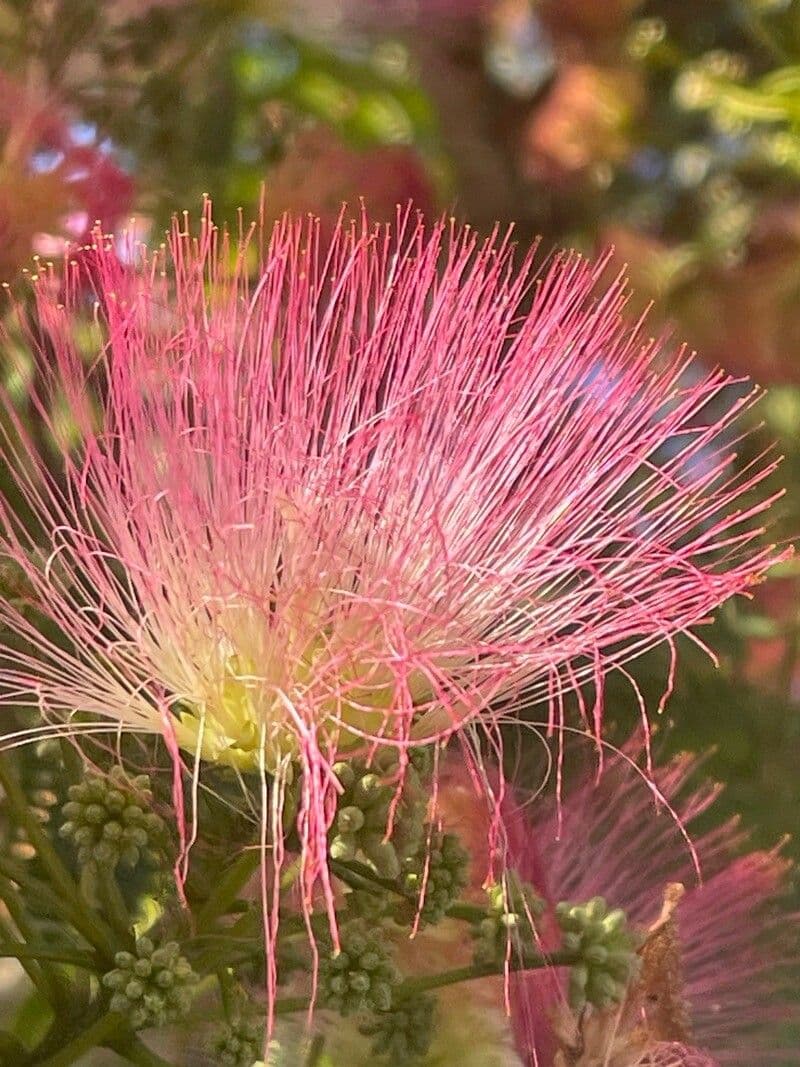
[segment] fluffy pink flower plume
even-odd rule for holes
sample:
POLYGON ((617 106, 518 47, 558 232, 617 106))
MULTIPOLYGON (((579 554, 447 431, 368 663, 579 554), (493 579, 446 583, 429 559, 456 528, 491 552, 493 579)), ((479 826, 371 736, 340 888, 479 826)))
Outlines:
POLYGON ((0 279, 13 278, 35 252, 45 255, 61 254, 70 241, 81 243, 88 240, 96 223, 109 231, 131 207, 134 191, 132 179, 116 163, 113 151, 92 126, 77 121, 53 98, 39 94, 0 71, 0 279))
MULTIPOLYGON (((565 796, 563 805, 539 803, 532 809, 532 822, 524 811, 507 809, 510 857, 530 866, 534 854, 551 899, 583 901, 599 894, 626 911, 631 921, 646 929, 658 916, 663 889, 670 883, 682 882, 687 890, 676 911, 682 974, 680 994, 688 1009, 689 1033, 674 1041, 664 1035, 642 1055, 641 1066, 710 1067, 714 1064, 754 1066, 786 1062, 793 1047, 780 1028, 799 1015, 788 968, 797 959, 796 916, 780 910, 790 864, 776 851, 744 851, 746 837, 735 818, 693 838, 692 825, 707 812, 720 792, 716 785, 696 785, 697 758, 683 754, 657 770, 650 782, 625 754, 610 760, 599 784, 590 779, 565 796)), ((517 982, 513 1002, 515 1026, 520 1050, 529 1062, 547 1063, 553 1049, 547 1005, 552 1008, 560 999, 552 976, 530 975, 517 982)), ((658 1028, 646 1014, 653 1005, 645 998, 642 1023, 658 1028)))
MULTIPOLYGON (((24 570, 43 617, 62 633, 57 641, 14 602, 0 605, 3 628, 27 640, 28 652, 14 639, 0 659, 3 704, 37 701, 47 722, 89 712, 108 727, 163 734, 176 760, 176 791, 210 759, 284 780, 295 762, 303 773, 299 815, 305 900, 321 889, 334 914, 325 843, 338 785, 330 763, 358 746, 394 745, 405 762, 408 745, 444 738, 470 724, 491 731, 521 694, 546 700, 553 729, 564 720, 564 694, 589 681, 596 698, 583 712, 594 733, 601 732, 603 677, 642 651, 706 620, 715 606, 758 580, 777 554, 761 542, 759 523, 771 501, 751 492, 773 468, 767 461, 733 471, 737 418, 751 400, 720 370, 686 382, 687 354, 668 352, 623 320, 624 282, 570 254, 536 270, 529 255, 517 268, 509 240, 401 214, 395 231, 343 225, 322 252, 316 221, 284 219, 265 242, 256 233, 235 240, 215 227, 208 210, 196 238, 177 220, 168 244, 124 270, 102 240, 90 262, 101 339, 90 353, 80 348, 75 324, 85 306, 86 282, 79 259, 35 279, 36 326, 21 305, 17 318, 38 358, 44 387, 33 401, 57 440, 64 439, 64 398, 76 433, 52 474, 7 400, 3 451, 42 535, 31 535, 9 499, 0 504, 3 551, 24 570)), ((276 839, 270 862, 281 862, 278 802, 265 815, 264 841, 276 839)), ((265 901, 272 931, 277 907, 265 901)))

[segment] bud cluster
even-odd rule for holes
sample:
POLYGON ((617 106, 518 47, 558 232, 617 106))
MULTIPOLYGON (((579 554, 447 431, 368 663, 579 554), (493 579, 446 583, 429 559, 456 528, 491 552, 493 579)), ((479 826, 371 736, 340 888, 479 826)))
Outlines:
POLYGON ((410 857, 404 862, 401 883, 402 892, 410 899, 401 905, 395 916, 398 922, 412 922, 418 913, 422 924, 435 924, 441 921, 467 883, 469 855, 455 834, 432 831, 428 840, 414 856, 410 857))
POLYGON ((347 905, 349 913, 369 923, 377 923, 383 920, 392 909, 393 901, 389 893, 380 893, 357 889, 347 893, 347 905))
POLYGON ((369 762, 359 759, 336 763, 333 769, 343 788, 330 838, 329 848, 332 859, 346 861, 359 859, 368 864, 379 876, 394 880, 400 876, 402 862, 415 854, 421 843, 426 807, 425 778, 430 772, 430 762, 424 752, 414 752, 401 775, 396 752, 387 749, 380 752, 369 762), (391 840, 385 840, 391 817, 393 821, 391 840))
MULTIPOLYGON (((20 749, 17 761, 17 767, 20 784, 26 795, 30 814, 42 825, 47 825, 52 821, 53 809, 57 809, 63 798, 64 769, 59 741, 53 738, 48 738, 20 749)), ((34 854, 26 829, 12 818, 7 825, 14 839, 9 842, 9 849, 17 858, 28 859, 34 854)), ((27 723, 27 716, 20 721, 27 723)))
POLYGON ((374 1057, 385 1057, 390 1067, 403 1067, 416 1059, 427 1055, 432 1041, 436 1000, 428 994, 418 994, 404 1000, 395 1009, 378 1014, 360 1027, 360 1032, 365 1036, 373 1038, 371 1052, 374 1057))
POLYGON ((601 1008, 622 1000, 638 965, 637 940, 628 927, 625 913, 619 909, 609 910, 603 897, 594 897, 585 904, 575 905, 563 902, 556 907, 556 917, 563 933, 562 946, 567 951, 576 953, 581 959, 570 970, 570 1000, 574 1007, 579 1008, 588 1003, 601 1008))
POLYGON ((214 1051, 218 1062, 225 1067, 251 1067, 260 1058, 264 1035, 263 1022, 252 1017, 236 1019, 225 1025, 214 1045, 214 1051))
POLYGON ((188 1013, 198 977, 187 960, 181 955, 178 942, 167 942, 157 948, 149 938, 140 938, 136 944, 136 953, 120 952, 115 955, 116 967, 102 977, 103 986, 112 991, 110 1009, 125 1016, 133 1029, 165 1024, 183 1017, 188 1013))
POLYGON ((475 963, 500 965, 506 957, 510 940, 518 957, 522 959, 536 947, 536 937, 535 922, 545 911, 545 904, 531 885, 522 881, 514 871, 508 871, 502 882, 495 883, 487 889, 488 905, 485 918, 473 928, 473 933, 476 939, 475 952, 475 963))
POLYGON ((341 951, 336 955, 331 955, 320 963, 320 999, 325 1006, 346 1015, 365 1010, 376 1012, 387 1012, 392 1006, 393 987, 399 983, 400 977, 390 959, 389 954, 377 935, 373 932, 367 933, 358 928, 345 931, 341 951))
POLYGON ((141 862, 156 870, 166 864, 170 841, 168 829, 163 819, 149 809, 152 801, 149 779, 145 774, 130 778, 120 766, 114 766, 107 777, 89 774, 84 781, 68 789, 69 800, 62 809, 65 820, 59 831, 61 836, 72 841, 77 848, 77 858, 82 865, 92 862, 113 870, 121 863, 133 869, 141 862))
POLYGON ((53 738, 47 738, 36 743, 33 749, 33 767, 23 769, 28 771, 23 782, 32 807, 37 813, 41 813, 41 821, 47 821, 49 809, 57 805, 64 771, 59 742, 53 738))

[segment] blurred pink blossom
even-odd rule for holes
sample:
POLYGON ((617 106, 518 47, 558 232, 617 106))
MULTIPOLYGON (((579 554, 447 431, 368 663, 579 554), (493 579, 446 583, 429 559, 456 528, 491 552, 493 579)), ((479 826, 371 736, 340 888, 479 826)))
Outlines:
MULTIPOLYGON (((657 917, 664 887, 673 882, 683 883, 687 890, 676 911, 682 971, 681 997, 688 1008, 689 1034, 659 1034, 659 997, 646 995, 634 1021, 657 1039, 632 1065, 760 1065, 786 1062, 791 1038, 782 1038, 781 1025, 798 1016, 786 968, 796 957, 796 917, 780 910, 780 898, 785 891, 789 864, 777 851, 745 851, 746 837, 735 819, 691 837, 693 824, 707 814, 720 792, 715 784, 696 784, 698 759, 682 755, 657 768, 651 781, 625 753, 611 760, 597 784, 591 777, 566 794, 563 802, 537 803, 531 810, 531 820, 519 809, 506 812, 514 833, 509 840, 510 861, 525 861, 534 848, 550 900, 582 901, 600 894, 644 929, 657 917), (522 826, 527 825, 527 843, 521 846, 522 826), (683 1041, 709 1051, 705 1054, 686 1046, 683 1041)), ((531 1063, 545 1050, 552 1051, 547 1019, 562 998, 551 977, 536 974, 521 978, 514 989, 514 1019, 521 1051, 531 1063)))
POLYGON ((95 127, 79 122, 55 101, 39 96, 0 71, 0 229, 5 247, 0 262, 10 274, 35 252, 49 256, 59 254, 68 244, 85 244, 96 224, 105 231, 113 229, 132 206, 134 190, 133 180, 117 163, 110 147, 101 141, 95 127))

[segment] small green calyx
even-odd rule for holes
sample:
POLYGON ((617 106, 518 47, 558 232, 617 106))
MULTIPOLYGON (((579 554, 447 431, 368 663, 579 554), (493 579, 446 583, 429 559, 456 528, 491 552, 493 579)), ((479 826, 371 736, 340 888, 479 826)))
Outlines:
POLYGON ((107 777, 89 774, 84 781, 69 788, 69 800, 62 809, 65 820, 59 831, 61 837, 71 841, 76 848, 78 861, 82 864, 92 863, 113 870, 120 864, 133 868, 142 863, 153 869, 165 868, 170 847, 170 836, 165 821, 149 809, 152 799, 149 778, 145 775, 129 777, 121 767, 115 766, 107 777))
POLYGON ((457 900, 463 888, 467 885, 469 856, 455 834, 432 831, 429 826, 425 835, 428 844, 423 844, 418 853, 405 861, 401 883, 402 891, 409 899, 398 907, 395 917, 399 923, 413 923, 418 915, 421 926, 434 925, 442 921, 451 905, 457 900))
POLYGON ((403 1067, 428 1054, 432 1041, 436 1001, 431 995, 419 994, 403 1000, 394 1010, 378 1014, 359 1028, 362 1035, 373 1038, 371 1052, 374 1057, 380 1057, 391 1067, 403 1067))
POLYGON ((362 1011, 382 1012, 389 1011, 392 1005, 393 989, 400 981, 400 977, 379 937, 356 928, 347 930, 343 939, 341 952, 322 961, 320 967, 320 998, 323 1005, 345 1016, 362 1011))
POLYGON ((475 963, 500 965, 506 959, 510 943, 517 957, 523 960, 530 954, 537 951, 535 922, 544 914, 545 903, 530 884, 526 883, 513 871, 508 871, 502 882, 495 883, 487 889, 488 905, 485 918, 473 928, 475 940, 475 963))
POLYGON ((150 1026, 161 1025, 181 1019, 188 1013, 198 980, 189 962, 181 955, 178 942, 170 941, 157 948, 149 938, 140 938, 136 944, 136 953, 120 952, 115 955, 116 967, 102 977, 102 984, 112 992, 109 1006, 111 1010, 125 1016, 133 1029, 141 1029, 150 1026))
POLYGON ((622 1001, 630 982, 635 975, 639 961, 637 953, 638 941, 628 926, 625 914, 621 909, 610 910, 603 897, 596 897, 581 906, 561 902, 556 909, 556 916, 563 934, 562 945, 565 950, 577 954, 581 960, 570 969, 570 1000, 573 1007, 579 1010, 587 1003, 601 1009, 622 1001))

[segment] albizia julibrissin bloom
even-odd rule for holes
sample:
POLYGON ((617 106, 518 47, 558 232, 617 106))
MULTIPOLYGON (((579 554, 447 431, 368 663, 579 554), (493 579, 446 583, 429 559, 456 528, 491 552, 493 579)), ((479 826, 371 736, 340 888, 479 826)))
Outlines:
POLYGON ((101 240, 88 273, 97 290, 95 352, 79 348, 75 323, 87 298, 79 259, 34 279, 36 325, 19 306, 17 317, 37 353, 45 388, 32 399, 56 440, 65 440, 63 419, 54 423, 52 397, 66 399, 72 425, 60 472, 30 468, 35 448, 9 402, 3 424, 4 454, 35 521, 22 524, 9 498, 0 505, 3 549, 25 572, 47 632, 13 602, 0 606, 0 619, 15 636, 0 660, 2 702, 37 702, 48 720, 86 712, 122 729, 163 734, 177 762, 182 749, 197 772, 205 759, 284 778, 293 762, 302 772, 299 818, 306 897, 322 887, 332 910, 325 837, 338 785, 329 765, 343 752, 374 743, 396 746, 403 764, 408 744, 445 737, 471 723, 491 729, 518 693, 548 700, 552 725, 562 720, 564 693, 589 680, 597 697, 585 716, 601 731, 603 677, 641 651, 705 620, 716 605, 759 579, 776 554, 760 540, 759 519, 770 502, 752 491, 771 469, 766 462, 735 471, 736 418, 749 401, 721 370, 686 382, 687 355, 669 354, 622 319, 625 286, 574 255, 559 257, 538 273, 528 257, 516 270, 510 241, 401 213, 396 231, 344 225, 322 252, 316 222, 286 218, 267 240, 233 241, 216 229, 207 211, 196 238, 177 220, 168 244, 125 270, 101 240))
MULTIPOLYGON (((693 825, 708 816, 720 787, 697 780, 698 758, 683 754, 656 769, 650 782, 627 753, 611 759, 598 785, 592 776, 565 797, 560 812, 555 802, 531 808, 532 820, 520 809, 507 811, 510 852, 529 869, 535 854, 539 870, 533 875, 553 900, 584 900, 600 894, 645 930, 659 917, 662 896, 669 883, 682 883, 686 891, 678 901, 674 922, 644 964, 640 988, 623 1008, 584 1025, 585 1059, 574 1060, 581 1065, 593 1063, 591 1052, 610 1067, 702 1067, 786 1063, 794 1046, 784 1024, 799 1017, 789 965, 797 960, 796 917, 781 907, 790 865, 777 851, 746 851, 746 836, 735 818, 694 836, 693 825)), ((559 998, 551 976, 529 975, 520 978, 513 995, 513 1021, 523 1062, 533 1063, 552 1052, 559 998)))
POLYGON ((56 99, 36 93, 0 70, 0 279, 9 280, 35 252, 52 255, 54 249, 64 250, 68 242, 81 243, 88 241, 95 224, 111 230, 130 208, 135 194, 132 180, 119 165, 110 149, 97 130, 69 114, 56 99))

